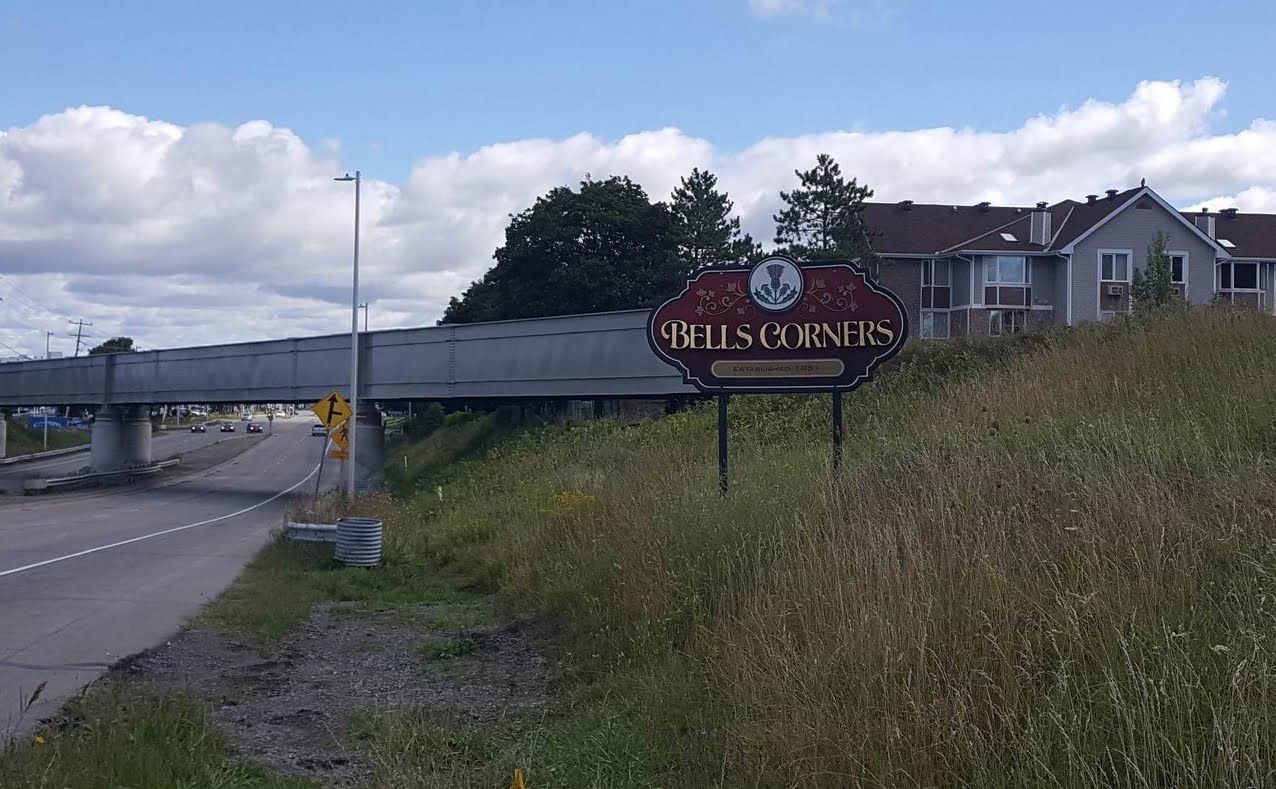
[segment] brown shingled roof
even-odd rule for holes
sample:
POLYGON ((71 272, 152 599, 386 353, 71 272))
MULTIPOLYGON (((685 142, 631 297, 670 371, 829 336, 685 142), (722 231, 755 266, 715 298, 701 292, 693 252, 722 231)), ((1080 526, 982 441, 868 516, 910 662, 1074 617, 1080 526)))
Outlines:
MULTIPOLYGON (((1226 250, 1234 257, 1276 259, 1276 215, 1237 212, 1232 218, 1222 213, 1210 213, 1215 219, 1215 231, 1216 239, 1226 239, 1235 246, 1226 250)), ((1200 213, 1183 212, 1183 216, 1190 222, 1200 213)))
MULTIPOLYGON (((1096 199, 1093 203, 1068 199, 1050 206, 1052 241, 1044 246, 1029 243, 1030 216, 1033 209, 1027 207, 924 204, 866 203, 863 218, 879 235, 873 240, 876 251, 883 255, 932 255, 961 249, 1018 252, 1036 252, 1062 249, 1109 216, 1144 187, 1135 187, 1096 199), (1016 238, 1015 242, 1001 239, 1001 232, 1011 232, 1016 238)), ((1234 256, 1276 259, 1276 215, 1238 213, 1233 216, 1215 212, 1217 237, 1229 240, 1235 246, 1227 251, 1234 256)), ((1183 213, 1190 223, 1196 214, 1183 213)))
POLYGON ((930 204, 913 204, 907 209, 895 203, 865 203, 863 219, 878 235, 872 244, 879 254, 928 255, 947 249, 995 231, 1000 227, 1028 215, 1031 209, 1019 207, 991 206, 984 209, 978 207, 930 204))

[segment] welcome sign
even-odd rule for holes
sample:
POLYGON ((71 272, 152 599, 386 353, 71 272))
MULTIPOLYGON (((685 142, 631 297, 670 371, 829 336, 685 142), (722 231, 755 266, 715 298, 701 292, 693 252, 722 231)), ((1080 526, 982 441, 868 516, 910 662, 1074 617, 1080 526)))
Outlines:
POLYGON ((904 346, 908 332, 906 311, 897 297, 848 261, 826 261, 802 266, 785 257, 770 257, 749 268, 705 269, 689 281, 684 291, 652 312, 648 324, 648 339, 656 354, 681 370, 686 381, 707 393, 852 391, 904 346))

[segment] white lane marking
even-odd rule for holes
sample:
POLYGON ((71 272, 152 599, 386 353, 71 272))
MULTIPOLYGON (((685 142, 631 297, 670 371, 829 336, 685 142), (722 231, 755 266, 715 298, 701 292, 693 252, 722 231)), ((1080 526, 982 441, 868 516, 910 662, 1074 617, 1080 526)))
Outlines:
POLYGON ((163 530, 101 546, 7 570, 0 571, 0 578, 87 555, 177 532, 233 518, 264 506, 289 493, 309 480, 319 471, 319 464, 301 480, 263 501, 232 513, 214 518, 163 530))

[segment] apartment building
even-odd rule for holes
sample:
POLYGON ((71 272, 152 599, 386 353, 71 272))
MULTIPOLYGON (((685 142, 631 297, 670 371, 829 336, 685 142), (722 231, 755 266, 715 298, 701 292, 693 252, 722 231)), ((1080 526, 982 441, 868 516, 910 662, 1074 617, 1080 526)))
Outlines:
POLYGON ((1175 287, 1189 302, 1201 304, 1220 298, 1276 315, 1276 215, 1244 214, 1234 209, 1185 213, 1175 209, 1146 186, 1032 207, 915 204, 911 201, 866 204, 864 218, 878 235, 873 244, 886 263, 880 277, 906 304, 916 339, 1008 334, 1042 326, 1107 319, 1131 309, 1131 286, 1135 272, 1146 266, 1148 246, 1159 231, 1168 235, 1175 287))

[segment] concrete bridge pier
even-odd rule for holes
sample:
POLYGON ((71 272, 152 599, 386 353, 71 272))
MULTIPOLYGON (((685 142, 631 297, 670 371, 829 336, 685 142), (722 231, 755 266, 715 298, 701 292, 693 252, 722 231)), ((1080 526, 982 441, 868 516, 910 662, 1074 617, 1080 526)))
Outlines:
POLYGON ((379 490, 385 486, 384 466, 385 442, 383 425, 380 411, 371 403, 361 400, 355 417, 356 443, 355 487, 359 491, 379 490))
POLYGON ((144 406, 119 406, 105 405, 98 410, 91 430, 90 464, 93 472, 115 471, 124 468, 150 465, 152 461, 151 435, 152 431, 148 408, 144 406))

